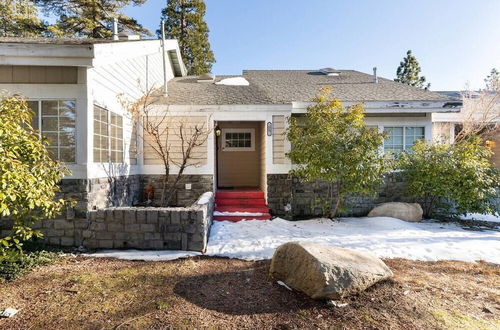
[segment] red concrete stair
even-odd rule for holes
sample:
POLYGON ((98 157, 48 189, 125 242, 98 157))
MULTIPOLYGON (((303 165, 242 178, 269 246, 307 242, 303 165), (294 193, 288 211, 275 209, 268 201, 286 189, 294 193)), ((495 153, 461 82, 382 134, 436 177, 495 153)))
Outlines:
POLYGON ((242 190, 221 190, 217 191, 215 201, 215 211, 218 212, 230 213, 223 215, 215 215, 213 218, 218 221, 230 221, 235 222, 243 220, 270 220, 271 216, 269 213, 269 209, 265 203, 264 192, 257 190, 253 190, 246 189, 242 190), (245 215, 240 213, 254 213, 260 215, 245 215))

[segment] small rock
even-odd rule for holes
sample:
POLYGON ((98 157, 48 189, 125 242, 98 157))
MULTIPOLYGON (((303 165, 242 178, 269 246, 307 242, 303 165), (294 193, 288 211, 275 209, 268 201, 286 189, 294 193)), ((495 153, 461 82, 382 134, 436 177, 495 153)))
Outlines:
POLYGON ((281 281, 277 281, 278 284, 285 287, 286 288, 291 291, 293 290, 287 285, 283 282, 281 281))
POLYGON ((487 313, 488 313, 492 314, 493 312, 489 309, 485 307, 483 307, 482 312, 487 313))
POLYGON ((337 302, 333 300, 328 300, 327 303, 328 306, 332 306, 341 308, 349 306, 348 305, 348 303, 343 303, 337 302))
POLYGON ((17 311, 19 310, 12 308, 8 308, 4 310, 0 313, 0 318, 8 318, 12 317, 19 312, 17 311))

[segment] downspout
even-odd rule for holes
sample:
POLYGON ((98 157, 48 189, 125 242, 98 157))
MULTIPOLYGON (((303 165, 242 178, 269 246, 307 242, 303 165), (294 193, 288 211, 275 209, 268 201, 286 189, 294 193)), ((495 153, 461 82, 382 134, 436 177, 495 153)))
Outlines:
POLYGON ((161 25, 162 45, 163 65, 163 76, 164 80, 163 89, 163 96, 167 96, 167 71, 166 58, 165 41, 166 43, 165 36, 165 22, 166 21, 162 20, 161 25))

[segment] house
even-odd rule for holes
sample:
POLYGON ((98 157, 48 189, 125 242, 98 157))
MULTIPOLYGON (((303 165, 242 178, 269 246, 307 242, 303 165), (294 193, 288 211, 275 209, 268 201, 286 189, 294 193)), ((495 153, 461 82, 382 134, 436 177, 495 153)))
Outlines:
MULTIPOLYGON (((72 235, 67 230, 85 230, 88 213, 114 206, 135 205, 142 197, 145 184, 151 184, 159 191, 164 171, 161 160, 128 115, 124 100, 138 100, 148 89, 166 87, 166 95, 156 97, 153 107, 158 114, 167 113, 171 118, 191 124, 202 123, 213 130, 206 142, 195 151, 196 166, 187 167, 174 201, 179 206, 190 205, 204 192, 217 190, 223 194, 230 189, 235 193, 251 196, 257 192, 258 205, 268 205, 272 215, 303 217, 314 215, 319 211, 313 206, 314 198, 327 190, 321 183, 302 183, 288 176, 292 165, 285 155, 291 146, 284 136, 287 117, 304 115, 311 100, 322 86, 331 86, 335 97, 347 105, 363 102, 365 106, 367 124, 388 133, 389 137, 384 144, 385 151, 398 152, 407 149, 418 139, 433 140, 433 114, 459 112, 461 103, 446 96, 395 82, 381 77, 352 70, 317 69, 303 70, 246 70, 239 76, 187 76, 176 40, 166 40, 163 49, 161 40, 16 39, 3 37, 0 41, 0 89, 24 95, 35 114, 33 125, 50 141, 53 155, 67 164, 71 172, 61 183, 62 195, 78 200, 78 205, 64 216, 66 220, 81 219, 81 223, 65 223, 54 229, 50 223, 47 228, 54 231, 46 236, 54 243, 69 245, 78 244, 77 234, 72 235), (70 236, 63 242, 60 229, 70 236)), ((391 177, 382 189, 378 199, 356 198, 352 214, 364 214, 377 202, 403 199, 401 182, 391 177)), ((135 239, 128 237, 119 246, 106 238, 98 247, 122 247, 135 239)), ((172 153, 179 152, 179 141, 172 141, 172 153)), ((185 247, 184 239, 176 238, 178 243, 185 247)), ((170 248, 178 245, 158 242, 170 248)))
POLYGON ((482 122, 487 123, 488 126, 495 125, 496 128, 483 137, 487 146, 490 148, 493 153, 491 161, 495 166, 500 168, 500 138, 498 133, 500 128, 500 96, 494 92, 478 91, 469 92, 451 91, 438 91, 437 93, 447 96, 463 103, 462 111, 455 113, 434 113, 432 116, 433 128, 433 137, 435 141, 453 142, 456 135, 464 123, 469 125, 482 122))

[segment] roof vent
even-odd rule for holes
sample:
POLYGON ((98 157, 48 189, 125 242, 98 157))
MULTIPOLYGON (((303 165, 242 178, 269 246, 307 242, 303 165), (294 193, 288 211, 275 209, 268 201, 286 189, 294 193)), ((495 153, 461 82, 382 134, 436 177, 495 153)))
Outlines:
POLYGON ((210 83, 214 82, 215 78, 215 75, 211 73, 206 73, 199 76, 198 77, 197 82, 200 83, 210 83))
POLYGON ((334 68, 323 68, 319 70, 322 74, 329 76, 340 76, 341 71, 333 69, 334 68))
POLYGON ((374 67, 373 69, 373 73, 374 83, 378 83, 377 68, 378 67, 374 67))

